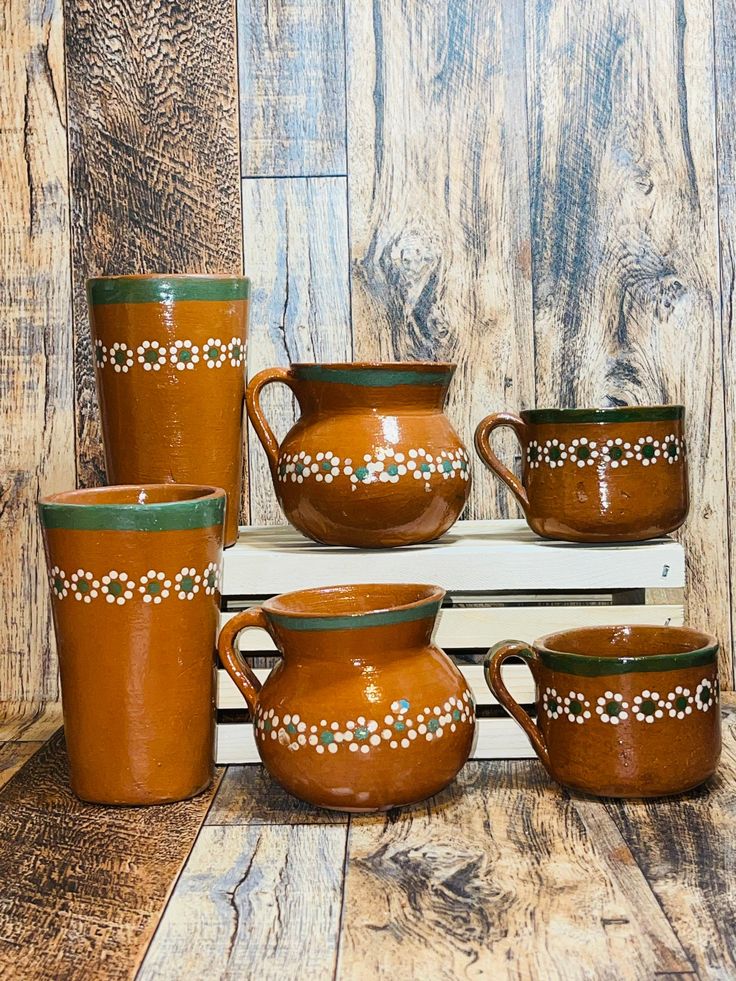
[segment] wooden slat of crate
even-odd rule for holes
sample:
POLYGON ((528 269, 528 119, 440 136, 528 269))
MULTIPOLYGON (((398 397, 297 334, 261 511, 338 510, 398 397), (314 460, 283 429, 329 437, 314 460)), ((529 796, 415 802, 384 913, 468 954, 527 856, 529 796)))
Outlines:
MULTIPOLYGON (((532 678, 528 668, 521 664, 517 665, 512 664, 505 667, 504 674, 507 686, 515 699, 523 704, 530 704, 534 699, 534 687, 532 678)), ((481 664, 475 665, 462 665, 461 670, 475 699, 476 705, 496 705, 497 701, 486 685, 481 664)), ((246 709, 246 702, 226 672, 220 668, 218 675, 217 708, 223 710, 246 709)), ((265 681, 269 673, 269 668, 256 668, 255 673, 261 682, 265 681)))
POLYGON ((309 541, 288 526, 243 528, 239 542, 226 552, 222 595, 254 597, 337 583, 382 582, 434 582, 453 592, 467 591, 633 589, 684 587, 685 570, 683 547, 668 538, 625 546, 574 545, 543 540, 536 537, 522 520, 460 521, 438 543, 391 550, 362 550, 324 547, 309 541))
MULTIPOLYGON (((449 653, 454 649, 487 648, 502 639, 516 639, 529 642, 544 634, 573 627, 624 623, 681 625, 683 621, 683 608, 681 604, 662 604, 591 605, 535 606, 448 608, 441 610, 434 641, 449 653)), ((263 630, 252 629, 241 632, 238 643, 242 652, 266 654, 275 652, 275 644, 263 630)), ((236 614, 225 611, 220 617, 223 624, 236 614)))
MULTIPOLYGON (((545 633, 574 626, 615 623, 681 624, 683 620, 684 553, 681 547, 670 539, 628 546, 578 546, 544 541, 533 535, 522 521, 461 521, 439 543, 389 552, 326 548, 308 541, 289 527, 243 529, 239 542, 225 554, 223 599, 226 606, 252 605, 258 598, 302 588, 350 582, 393 581, 438 582, 447 589, 450 604, 440 612, 435 640, 452 656, 454 652, 485 649, 501 639, 515 638, 528 642, 545 633), (666 586, 670 602, 637 603, 621 596, 621 590, 661 590, 666 586)), ((509 718, 480 718, 472 758, 525 758, 532 754, 524 735, 509 718)), ((258 756, 250 722, 219 723, 217 727, 217 763, 257 763, 258 756)), ((520 704, 532 704, 534 696, 532 679, 524 665, 510 665, 505 672, 508 688, 520 704)), ((485 683, 481 664, 463 663, 458 661, 479 706, 497 704, 485 683)), ((271 656, 276 648, 265 631, 251 630, 240 633, 240 650, 252 656, 271 656)), ((219 709, 244 709, 244 701, 225 672, 219 670, 217 704, 219 709)), ((262 682, 268 675, 268 668, 255 669, 262 682)), ((235 614, 230 608, 220 616, 223 623, 235 614)))
MULTIPOLYGON (((534 754, 524 734, 517 724, 509 718, 477 719, 475 740, 470 759, 517 759, 532 758, 534 754)), ((260 763, 260 759, 256 747, 252 726, 248 723, 230 723, 217 725, 216 750, 216 763, 221 765, 260 763)))

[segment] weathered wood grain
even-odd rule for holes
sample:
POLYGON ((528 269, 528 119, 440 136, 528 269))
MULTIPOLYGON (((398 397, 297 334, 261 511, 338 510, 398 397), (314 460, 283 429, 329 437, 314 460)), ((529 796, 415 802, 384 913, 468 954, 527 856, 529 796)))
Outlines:
POLYGON ((35 506, 38 496, 74 486, 74 441, 69 226, 62 13, 61 1, 11 0, 0 5, 3 56, 0 60, 0 158, 2 274, 0 278, 0 546, 0 699, 58 698, 58 685, 45 564, 35 506))
POLYGON ((314 807, 292 796, 270 777, 264 766, 259 764, 228 767, 205 824, 215 826, 246 825, 251 826, 264 825, 347 824, 347 815, 343 813, 314 807))
POLYGON ((73 262, 78 473, 81 484, 96 484, 105 480, 85 296, 85 281, 88 275, 149 272, 238 273, 242 272, 242 241, 238 147, 236 36, 232 0, 192 0, 184 5, 159 1, 133 5, 122 0, 71 0, 66 6, 66 71, 68 88, 73 262))
POLYGON ((346 166, 345 137, 345 82, 344 29, 342 6, 326 0, 241 0, 238 4, 238 23, 242 173, 249 177, 279 177, 344 175, 346 166))
POLYGON ((7 783, 42 746, 43 742, 15 742, 11 743, 0 744, 0 787, 7 783))
POLYGON ((578 0, 530 0, 526 8, 531 148, 530 157, 537 403, 567 406, 676 402, 685 404, 693 507, 681 537, 687 549, 689 567, 688 622, 716 633, 723 642, 722 675, 731 678, 725 475, 725 450, 720 325, 718 319, 718 260, 711 6, 694 0, 671 2, 619 0, 597 5, 578 0))
MULTIPOLYGON (((355 356, 364 360, 451 360, 459 363, 447 410, 469 447, 476 423, 492 409, 530 407, 534 398, 532 311, 529 256, 529 195, 527 170, 523 0, 495 3, 458 0, 450 4, 401 4, 386 0, 347 0, 348 160, 355 356)), ((468 516, 495 517, 517 514, 501 483, 477 465, 468 516)), ((508 437, 503 449, 508 459, 519 450, 508 437)))
POLYGON ((659 973, 692 971, 678 940, 635 869, 623 841, 618 850, 592 836, 565 794, 549 782, 538 763, 474 764, 466 766, 453 787, 427 804, 386 816, 354 817, 351 823, 338 978, 472 976, 560 979, 595 978, 649 978, 659 973))
POLYGON ((255 978, 278 981, 297 977, 312 981, 333 977, 340 920, 346 828, 324 826, 262 827, 208 827, 202 830, 139 973, 138 981, 193 979, 236 979, 255 978))
MULTIPOLYGON (((726 460, 726 471, 729 476, 736 472, 736 344, 736 198, 736 0, 714 0, 714 11, 716 118, 720 260, 720 320, 723 339, 724 365, 726 460)), ((736 579, 736 502, 732 493, 728 495, 728 505, 731 586, 731 602, 732 636, 736 636, 736 610, 733 604, 734 589, 733 584, 736 579)))
MULTIPOLYGON (((266 367, 301 361, 351 361, 348 236, 345 179, 323 178, 315 179, 243 181, 243 216, 245 261, 252 283, 248 369, 249 376, 266 367)), ((286 522, 275 496, 264 451, 251 428, 248 435, 250 466, 250 513, 252 523, 286 522)), ((281 439, 291 427, 298 413, 292 395, 281 385, 264 391, 262 403, 277 437, 281 439)))
POLYGON ((708 785, 681 797, 649 802, 611 802, 605 806, 630 848, 700 978, 722 979, 736 977, 736 884, 733 873, 736 866, 736 714, 732 695, 725 718, 723 755, 718 773, 708 785))
POLYGON ((148 808, 118 808, 84 805, 73 796, 68 786, 63 737, 61 733, 46 744, 0 792, 0 976, 33 981, 44 978, 59 981, 82 978, 128 979, 133 975, 204 818, 221 775, 210 791, 184 803, 148 808))
POLYGON ((0 702, 0 742, 20 741, 46 741, 62 726, 62 710, 60 702, 45 703, 37 702, 0 702))

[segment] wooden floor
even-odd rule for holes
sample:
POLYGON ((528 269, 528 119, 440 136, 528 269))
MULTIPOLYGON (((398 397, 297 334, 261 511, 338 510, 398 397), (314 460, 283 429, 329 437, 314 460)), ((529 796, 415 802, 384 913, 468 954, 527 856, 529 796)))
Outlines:
POLYGON ((670 801, 615 803, 573 796, 552 785, 537 762, 469 763, 451 789, 423 805, 385 815, 351 817, 316 810, 285 795, 257 765, 220 770, 212 790, 192 801, 163 808, 119 809, 81 805, 67 788, 65 751, 57 711, 41 712, 28 705, 7 713, 0 734, 0 961, 2 979, 203 979, 458 978, 473 977, 538 979, 691 977, 736 979, 736 698, 730 695, 724 709, 724 750, 720 772, 708 787, 670 801))

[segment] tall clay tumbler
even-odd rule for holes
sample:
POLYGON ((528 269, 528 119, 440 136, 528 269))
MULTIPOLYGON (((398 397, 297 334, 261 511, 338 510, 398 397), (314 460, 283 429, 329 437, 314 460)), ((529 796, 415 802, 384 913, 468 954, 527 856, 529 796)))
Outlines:
POLYGON ((214 763, 215 661, 225 491, 207 486, 160 484, 110 487, 67 492, 42 499, 39 505, 45 540, 61 678, 65 732, 73 791, 83 800, 109 804, 152 804, 185 799, 205 789, 211 781, 214 763))
POLYGON ((173 482, 207 484, 225 488, 228 499, 224 545, 232 545, 237 539, 243 463, 243 417, 249 280, 241 277, 150 275, 103 277, 88 281, 88 301, 109 484, 173 482))

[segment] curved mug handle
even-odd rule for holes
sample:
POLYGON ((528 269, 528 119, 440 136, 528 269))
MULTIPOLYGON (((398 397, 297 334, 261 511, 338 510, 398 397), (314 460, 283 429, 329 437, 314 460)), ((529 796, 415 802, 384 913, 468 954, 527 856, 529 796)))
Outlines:
POLYGON ((537 683, 538 658, 534 652, 528 645, 518 641, 506 641, 495 644, 488 652, 484 661, 484 671, 487 684, 500 703, 523 729, 530 741, 534 750, 547 771, 552 776, 549 754, 542 732, 527 712, 513 699, 502 678, 501 669, 505 661, 512 657, 523 658, 537 683))
POLYGON ((254 715, 258 699, 262 686, 252 669, 236 647, 237 638, 241 631, 253 627, 260 627, 272 635, 266 615, 261 607, 255 607, 238 613, 225 623, 218 637, 218 653, 223 666, 246 700, 251 716, 254 715))
POLYGON ((522 436, 526 429, 526 425, 519 415, 511 413, 500 412, 490 414, 479 423, 475 431, 474 441, 477 452, 487 467, 509 487, 521 506, 526 516, 529 506, 528 495, 521 481, 499 459, 490 444, 490 436, 494 429, 506 426, 511 428, 519 441, 523 445, 522 436))
POLYGON ((289 368, 273 367, 262 370, 251 379, 246 388, 246 405, 248 417, 266 453, 272 477, 276 482, 278 473, 279 444, 266 418, 262 408, 260 398, 262 390, 271 383, 280 383, 286 385, 296 394, 294 387, 294 380, 289 368))

